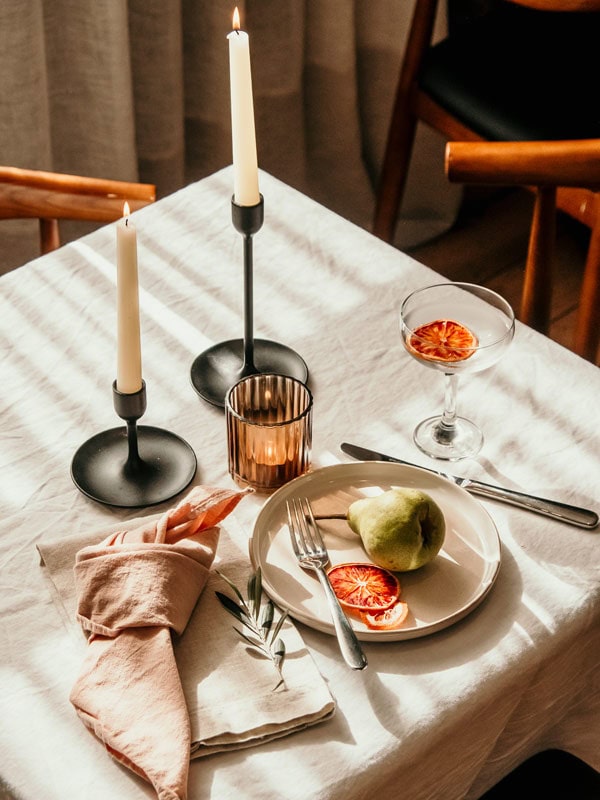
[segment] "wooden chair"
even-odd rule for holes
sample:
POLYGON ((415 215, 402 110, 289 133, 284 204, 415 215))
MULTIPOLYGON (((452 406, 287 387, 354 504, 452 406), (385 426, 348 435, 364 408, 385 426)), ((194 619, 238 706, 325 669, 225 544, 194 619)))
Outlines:
POLYGON ((0 166, 0 219, 39 219, 40 233, 40 252, 44 254, 60 247, 59 220, 74 220, 104 222, 113 221, 123 216, 124 201, 128 202, 131 212, 156 200, 155 185, 102 179, 4 166, 0 166))
POLYGON ((446 146, 445 169, 449 181, 469 184, 504 185, 527 187, 536 192, 519 319, 545 333, 548 331, 552 291, 556 209, 576 199, 579 204, 572 214, 589 226, 591 234, 580 297, 575 335, 574 350, 591 361, 596 361, 600 333, 600 139, 591 140, 528 142, 450 142, 446 146))
MULTIPOLYGON (((486 8, 454 28, 444 40, 432 46, 432 33, 439 0, 416 0, 404 60, 399 76, 377 196, 373 233, 391 243, 407 178, 417 123, 425 123, 450 140, 464 142, 491 141, 531 141, 600 139, 600 116, 598 112, 598 73, 597 44, 600 39, 600 0, 483 0, 473 5, 486 8)), ((576 183, 560 189, 556 196, 557 207, 590 227, 596 224, 595 202, 589 208, 590 194, 576 183)), ((577 337, 579 354, 588 354, 592 345, 583 347, 588 323, 582 321, 577 337)), ((587 269, 585 287, 598 281, 587 269)), ((584 303, 595 294, 588 288, 584 288, 584 303)), ((448 0, 450 8, 455 0, 448 0)))

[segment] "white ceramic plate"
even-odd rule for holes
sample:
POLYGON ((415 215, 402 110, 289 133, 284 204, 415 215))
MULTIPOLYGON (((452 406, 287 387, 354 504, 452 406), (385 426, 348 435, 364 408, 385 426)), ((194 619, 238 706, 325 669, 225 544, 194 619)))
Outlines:
MULTIPOLYGON (((388 631, 371 630, 358 620, 350 620, 360 640, 393 641, 425 636, 454 624, 478 606, 492 587, 498 574, 501 557, 500 539, 494 523, 484 508, 463 489, 435 474, 413 467, 384 462, 355 462, 323 467, 294 480, 277 490, 266 502, 257 516, 249 546, 250 556, 254 568, 261 568, 264 589, 274 602, 296 619, 318 630, 335 634, 324 594, 314 573, 299 566, 292 550, 287 523, 286 502, 290 497, 308 496, 316 514, 345 512, 351 502, 361 497, 372 496, 394 487, 415 487, 427 492, 441 506, 446 522, 446 535, 443 548, 434 560, 419 570, 399 574, 403 600, 409 605, 409 615, 400 629, 388 631)), ((343 519, 320 522, 332 564, 355 561, 370 562, 359 537, 354 534, 343 519)))

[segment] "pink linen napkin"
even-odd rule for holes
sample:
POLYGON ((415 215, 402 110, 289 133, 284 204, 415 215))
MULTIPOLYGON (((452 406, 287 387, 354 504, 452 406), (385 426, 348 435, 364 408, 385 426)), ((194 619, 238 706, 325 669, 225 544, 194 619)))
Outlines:
POLYGON ((112 756, 153 785, 160 800, 182 800, 186 799, 191 742, 190 721, 171 642, 171 629, 179 635, 183 632, 207 580, 219 539, 218 523, 232 511, 246 492, 196 486, 176 508, 170 510, 156 521, 113 534, 99 544, 78 551, 74 570, 78 597, 78 618, 85 630, 90 632, 83 668, 71 692, 70 699, 82 720, 98 737, 112 756))

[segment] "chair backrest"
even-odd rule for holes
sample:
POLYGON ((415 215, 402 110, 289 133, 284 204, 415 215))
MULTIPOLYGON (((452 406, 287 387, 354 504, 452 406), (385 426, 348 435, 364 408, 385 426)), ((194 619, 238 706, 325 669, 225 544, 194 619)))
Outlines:
MULTIPOLYGON (((465 24, 458 25, 444 41, 431 45, 438 0, 419 0, 414 5, 413 17, 397 86, 377 195, 373 232, 388 242, 392 241, 407 178, 417 122, 424 122, 447 138, 457 141, 483 141, 562 140, 600 137, 600 118, 597 112, 597 43, 600 39, 600 0, 496 0, 487 4, 476 3, 474 8, 490 6, 487 12, 473 14, 465 24)), ((570 214, 579 207, 575 200, 564 208, 570 214)), ((557 200, 562 208, 563 195, 557 200)))
POLYGON ((596 361, 600 337, 600 139, 590 140, 527 142, 449 142, 446 147, 445 164, 446 175, 450 181, 471 184, 532 187, 536 192, 519 319, 544 332, 548 331, 553 277, 553 258, 557 199, 563 194, 570 198, 574 196, 572 190, 576 188, 579 205, 576 216, 590 227, 591 235, 580 297, 574 350, 589 360, 596 361))
POLYGON ((124 201, 128 202, 131 212, 156 200, 155 185, 131 182, 110 180, 4 166, 0 166, 0 219, 14 219, 37 218, 40 222, 40 252, 44 254, 60 246, 60 241, 58 220, 78 220, 100 222, 114 221, 123 215, 124 201))

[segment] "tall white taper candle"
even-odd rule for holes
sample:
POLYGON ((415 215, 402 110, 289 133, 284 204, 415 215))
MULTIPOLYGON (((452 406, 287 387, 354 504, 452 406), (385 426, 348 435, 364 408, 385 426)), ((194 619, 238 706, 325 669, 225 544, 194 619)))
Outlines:
POLYGON ((257 155, 250 60, 249 38, 247 33, 240 30, 239 13, 236 6, 233 18, 233 30, 228 36, 229 48, 231 106, 233 163, 234 169, 234 200, 238 205, 247 206, 255 205, 260 201, 258 177, 257 155))
POLYGON ((127 202, 124 207, 124 218, 117 223, 117 370, 116 387, 118 391, 129 394, 139 391, 142 387, 141 342, 140 329, 137 251, 137 241, 136 230, 129 218, 129 207, 127 202))

